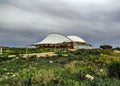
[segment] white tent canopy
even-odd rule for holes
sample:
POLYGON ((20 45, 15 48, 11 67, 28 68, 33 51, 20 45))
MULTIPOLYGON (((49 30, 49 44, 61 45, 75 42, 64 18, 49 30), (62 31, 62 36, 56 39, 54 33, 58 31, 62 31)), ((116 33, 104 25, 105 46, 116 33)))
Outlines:
POLYGON ((81 38, 77 36, 66 36, 74 42, 81 42, 85 43, 85 41, 81 38))
POLYGON ((61 44, 59 45, 64 45, 65 43, 69 45, 66 46, 71 47, 69 46, 80 45, 84 45, 88 46, 89 45, 85 42, 86 41, 81 38, 77 36, 66 36, 62 34, 57 33, 53 33, 51 34, 50 34, 46 37, 40 42, 34 44, 35 46, 48 45, 48 46, 51 45, 56 45, 61 44))
POLYGON ((68 37, 61 34, 55 33, 51 34, 49 34, 46 38, 41 41, 42 42, 35 43, 36 45, 39 44, 57 44, 65 42, 72 42, 72 40, 68 38, 68 37))

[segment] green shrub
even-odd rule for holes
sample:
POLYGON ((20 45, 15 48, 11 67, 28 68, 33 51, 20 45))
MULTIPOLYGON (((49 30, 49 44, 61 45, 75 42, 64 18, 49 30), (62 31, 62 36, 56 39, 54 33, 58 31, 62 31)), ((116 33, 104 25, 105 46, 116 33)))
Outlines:
POLYGON ((32 86, 32 81, 30 76, 29 78, 27 78, 24 82, 23 80, 23 84, 22 82, 23 86, 32 86))
POLYGON ((115 79, 110 79, 108 78, 104 79, 100 78, 96 78, 93 80, 86 80, 86 86, 120 86, 120 82, 119 81, 115 79))
POLYGON ((100 55, 100 52, 96 50, 92 49, 94 50, 86 49, 80 49, 74 52, 73 53, 73 54, 82 56, 83 54, 84 56, 91 55, 100 55))
POLYGON ((120 62, 116 61, 113 62, 112 61, 109 65, 108 63, 108 73, 109 77, 116 77, 120 79, 120 62))
POLYGON ((111 49, 113 47, 110 45, 101 45, 100 48, 105 49, 111 49))
POLYGON ((9 60, 13 59, 8 57, 8 56, 0 56, 0 62, 8 60, 9 60))
POLYGON ((120 47, 115 47, 117 48, 113 48, 116 50, 120 50, 120 47))
POLYGON ((33 55, 27 58, 32 59, 38 58, 36 56, 36 55, 33 55))

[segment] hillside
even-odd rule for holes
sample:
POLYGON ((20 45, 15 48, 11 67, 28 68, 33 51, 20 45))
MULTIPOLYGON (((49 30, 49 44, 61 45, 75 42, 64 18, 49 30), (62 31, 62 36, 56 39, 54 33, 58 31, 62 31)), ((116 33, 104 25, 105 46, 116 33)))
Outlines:
MULTIPOLYGON (((7 49, 3 49, 4 53, 4 55, 0 56, 0 86, 120 86, 120 52, 116 50, 111 49, 82 49, 75 51, 67 51, 55 52, 59 55, 56 56, 53 56, 37 57, 34 55, 26 58, 22 58, 21 53, 25 52, 25 49, 22 49, 12 48, 8 50, 7 49), (12 54, 14 54, 17 56, 15 57, 9 57, 7 56, 12 54)), ((34 53, 33 51, 40 53, 41 52, 52 51, 54 50, 45 50, 47 49, 41 50, 34 50, 29 49, 29 53, 34 53)))

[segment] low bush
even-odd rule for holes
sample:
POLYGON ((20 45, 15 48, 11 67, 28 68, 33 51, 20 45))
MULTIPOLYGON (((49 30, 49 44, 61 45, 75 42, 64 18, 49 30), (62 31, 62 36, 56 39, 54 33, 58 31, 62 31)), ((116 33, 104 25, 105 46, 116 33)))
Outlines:
POLYGON ((87 80, 86 82, 86 86, 120 86, 120 82, 118 80, 114 79, 110 79, 106 78, 107 79, 98 78, 93 79, 95 80, 87 80))
POLYGON ((0 56, 0 62, 5 61, 13 59, 8 57, 8 56, 0 56))
POLYGON ((110 65, 109 63, 107 69, 108 67, 108 76, 111 77, 116 77, 120 79, 120 62, 116 61, 113 61, 115 62, 111 62, 110 65))
POLYGON ((100 48, 105 49, 111 49, 113 47, 110 45, 101 45, 100 48))
POLYGON ((78 55, 100 55, 100 52, 96 50, 92 49, 94 50, 86 49, 80 49, 74 52, 73 53, 73 54, 78 55))

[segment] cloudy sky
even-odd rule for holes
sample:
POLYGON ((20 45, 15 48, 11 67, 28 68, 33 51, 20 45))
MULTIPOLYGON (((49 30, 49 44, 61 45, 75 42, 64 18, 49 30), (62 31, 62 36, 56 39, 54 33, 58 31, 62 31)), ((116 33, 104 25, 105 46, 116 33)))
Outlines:
POLYGON ((81 37, 86 41, 91 44, 95 47, 99 47, 99 45, 104 44, 109 44, 116 47, 120 45, 120 0, 0 0, 0 45, 15 46, 24 46, 41 41, 47 34, 51 33, 56 32, 68 35, 76 35, 81 37))

